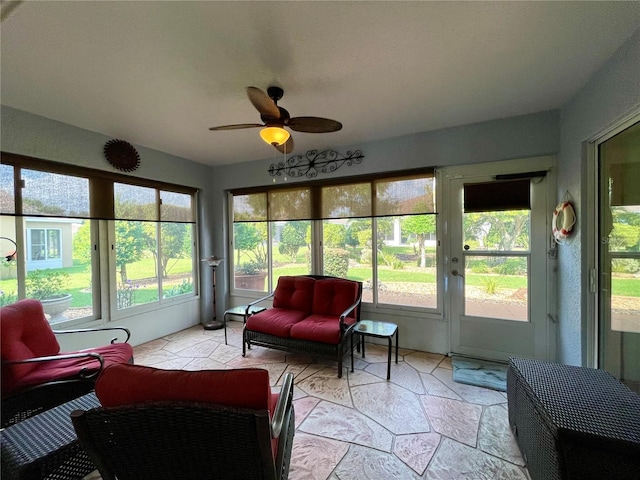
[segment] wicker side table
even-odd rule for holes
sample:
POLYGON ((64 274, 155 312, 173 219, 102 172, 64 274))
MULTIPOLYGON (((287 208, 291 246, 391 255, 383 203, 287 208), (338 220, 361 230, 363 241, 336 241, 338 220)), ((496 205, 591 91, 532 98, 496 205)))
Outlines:
POLYGON ((77 409, 91 409, 101 405, 93 392, 83 396, 13 425, 1 431, 1 472, 3 480, 73 480, 82 478, 97 469, 79 444, 70 417, 71 412, 77 409))
POLYGON ((509 421, 525 460, 532 480, 577 479, 584 480, 607 479, 626 480, 637 479, 640 471, 640 396, 634 393, 607 372, 589 368, 564 365, 522 358, 510 358, 507 374, 507 386, 509 421))

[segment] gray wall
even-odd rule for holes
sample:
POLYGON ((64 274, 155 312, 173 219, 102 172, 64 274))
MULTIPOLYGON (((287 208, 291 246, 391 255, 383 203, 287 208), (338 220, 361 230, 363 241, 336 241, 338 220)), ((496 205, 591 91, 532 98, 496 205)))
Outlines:
POLYGON ((575 207, 578 221, 570 242, 559 249, 558 262, 559 269, 558 282, 559 317, 558 340, 558 361, 569 364, 586 365, 588 344, 587 331, 592 318, 588 318, 587 303, 589 295, 587 242, 593 241, 593 232, 587 232, 589 208, 593 193, 589 191, 589 172, 584 143, 595 138, 623 117, 633 112, 640 112, 640 28, 607 62, 587 83, 561 111, 560 136, 561 141, 558 159, 558 198, 561 199, 567 191, 575 207))

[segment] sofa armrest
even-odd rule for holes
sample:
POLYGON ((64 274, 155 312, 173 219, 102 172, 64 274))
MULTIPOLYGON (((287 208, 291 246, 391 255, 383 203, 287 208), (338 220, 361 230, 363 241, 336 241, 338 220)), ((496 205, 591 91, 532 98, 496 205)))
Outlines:
POLYGON ((267 295, 256 300, 255 300, 247 305, 245 313, 245 318, 248 318, 250 314, 250 309, 255 305, 261 302, 273 297, 275 293, 275 291, 267 295))
MULTIPOLYGON (((78 333, 96 332, 107 331, 118 330, 122 331, 126 333, 126 339, 121 343, 128 343, 131 335, 129 329, 125 327, 115 326, 117 327, 101 327, 81 329, 57 330, 53 330, 53 333, 57 335, 61 334, 78 333)), ((109 343, 114 344, 118 338, 114 336, 109 343)))
MULTIPOLYGON (((358 295, 354 303, 350 306, 341 314, 339 319, 340 321, 341 331, 344 330, 344 321, 346 317, 350 314, 357 308, 360 306, 362 298, 362 285, 359 281, 358 295)), ((359 321, 359 310, 356 316, 356 322, 359 321)))
POLYGON ((10 365, 15 364, 35 363, 64 360, 68 359, 87 358, 92 358, 98 361, 100 365, 99 369, 89 375, 85 374, 86 370, 86 367, 81 369, 79 373, 81 378, 90 378, 96 375, 102 371, 104 367, 104 359, 101 354, 94 352, 85 352, 81 353, 74 353, 31 358, 19 360, 8 361, 2 362, 10 365))

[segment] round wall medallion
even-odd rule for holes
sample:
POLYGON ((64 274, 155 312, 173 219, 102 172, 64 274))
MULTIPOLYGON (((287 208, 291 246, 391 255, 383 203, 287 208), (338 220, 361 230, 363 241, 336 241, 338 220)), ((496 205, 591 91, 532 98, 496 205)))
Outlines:
POLYGON ((130 172, 137 169, 140 163, 140 158, 138 153, 134 147, 126 141, 113 139, 107 142, 104 147, 104 154, 106 159, 116 168, 122 171, 130 172))

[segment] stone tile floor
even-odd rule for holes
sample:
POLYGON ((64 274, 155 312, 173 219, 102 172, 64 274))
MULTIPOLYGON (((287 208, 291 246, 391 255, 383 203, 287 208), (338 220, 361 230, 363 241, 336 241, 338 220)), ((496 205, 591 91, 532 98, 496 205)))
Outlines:
MULTIPOLYGON (((391 380, 386 381, 387 347, 379 344, 366 345, 366 359, 355 353, 355 372, 350 372, 348 360, 342 378, 337 378, 335 362, 253 346, 244 359, 241 355, 242 322, 230 321, 228 325, 229 345, 224 345, 224 330, 206 331, 197 326, 135 347, 135 363, 165 369, 185 369, 189 370, 258 367, 268 369, 275 392, 284 372, 293 372, 295 377, 294 400, 296 427, 289 478, 293 480, 430 479, 447 480, 460 479, 529 480, 528 474, 516 443, 508 426, 506 394, 483 388, 453 383, 450 360, 447 356, 400 348, 399 364, 392 363, 391 380)), ((86 478, 93 480, 101 479, 97 472, 86 478)))

